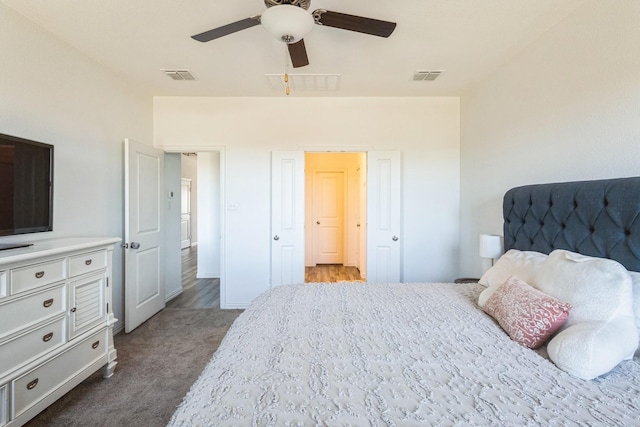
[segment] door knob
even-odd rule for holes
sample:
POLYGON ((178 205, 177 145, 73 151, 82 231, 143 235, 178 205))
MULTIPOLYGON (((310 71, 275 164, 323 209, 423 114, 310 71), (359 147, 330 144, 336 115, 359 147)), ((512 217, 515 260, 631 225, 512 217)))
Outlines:
POLYGON ((393 241, 397 241, 398 239, 398 237, 397 236, 393 236, 392 239, 393 241))
POLYGON ((316 225, 317 223, 319 226, 320 222, 321 221, 316 221, 316 225))
POLYGON ((279 241, 279 236, 277 235, 276 235, 272 238, 277 241, 278 239, 279 241))
POLYGON ((140 247, 140 243, 136 242, 131 242, 130 246, 132 250, 133 249, 139 249, 140 247))

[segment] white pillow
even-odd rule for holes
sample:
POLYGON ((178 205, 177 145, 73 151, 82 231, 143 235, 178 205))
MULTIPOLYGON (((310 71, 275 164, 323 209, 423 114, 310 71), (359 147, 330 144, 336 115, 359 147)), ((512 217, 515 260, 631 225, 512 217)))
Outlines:
POLYGON ((511 249, 501 256, 494 266, 485 272, 478 282, 488 287, 480 295, 478 301, 478 306, 483 307, 490 296, 508 279, 513 276, 516 276, 523 281, 535 287, 535 274, 537 270, 548 255, 533 251, 522 251, 511 249))
POLYGON ((566 302, 573 306, 567 321, 558 334, 551 339, 547 348, 550 359, 560 368, 580 378, 590 379, 606 373, 623 360, 631 358, 638 345, 638 331, 635 325, 633 311, 631 278, 626 269, 620 264, 612 260, 584 256, 564 250, 556 250, 551 253, 536 274, 536 288, 549 295, 566 302))
POLYGON ((536 275, 535 287, 545 293, 573 305, 571 313, 565 328, 577 323, 587 321, 609 321, 615 317, 630 316, 633 320, 632 288, 630 274, 620 263, 609 259, 590 257, 564 250, 554 250, 540 267, 536 275))
POLYGON ((630 359, 633 354, 633 345, 624 346, 625 341, 624 336, 638 335, 634 325, 623 318, 618 318, 608 322, 581 322, 563 330, 550 340, 547 346, 547 351, 552 361, 561 369, 579 378, 589 380, 604 374, 609 371, 623 360, 630 359))
MULTIPOLYGON (((633 303, 633 308, 635 319, 635 323, 640 335, 640 273, 631 271, 629 271, 632 281, 633 303)), ((636 350, 636 354, 640 356, 640 347, 636 350)))

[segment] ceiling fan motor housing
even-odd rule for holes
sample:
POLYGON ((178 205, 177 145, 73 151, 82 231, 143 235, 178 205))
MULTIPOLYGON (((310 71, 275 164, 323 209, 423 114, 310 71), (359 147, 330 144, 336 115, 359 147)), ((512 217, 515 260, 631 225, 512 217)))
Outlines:
POLYGON ((315 22, 313 17, 305 10, 296 6, 283 4, 267 9, 261 16, 260 20, 263 27, 277 39, 287 44, 292 44, 301 41, 313 28, 315 22))
POLYGON ((297 6, 302 8, 308 10, 310 6, 310 0, 264 0, 265 6, 268 8, 273 6, 284 5, 288 5, 297 6))

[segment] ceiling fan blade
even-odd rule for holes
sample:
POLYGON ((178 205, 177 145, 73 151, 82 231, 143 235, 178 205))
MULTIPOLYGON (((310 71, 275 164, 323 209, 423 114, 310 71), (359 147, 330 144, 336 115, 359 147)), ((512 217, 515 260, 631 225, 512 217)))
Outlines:
POLYGON ((191 36, 193 39, 201 42, 206 42, 234 33, 260 24, 260 16, 254 16, 249 18, 248 18, 222 26, 196 35, 191 36))
POLYGON ((292 64, 294 68, 302 67, 310 64, 309 62, 303 38, 296 43, 288 44, 288 48, 291 59, 292 64))
POLYGON ((368 18, 352 15, 318 9, 312 13, 317 23, 326 26, 327 26, 383 37, 389 37, 393 32, 396 26, 396 23, 368 18))

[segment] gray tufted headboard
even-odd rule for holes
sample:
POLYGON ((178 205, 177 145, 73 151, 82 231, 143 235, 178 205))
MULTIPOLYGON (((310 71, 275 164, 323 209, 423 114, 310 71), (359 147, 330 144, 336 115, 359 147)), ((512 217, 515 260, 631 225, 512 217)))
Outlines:
POLYGON ((609 258, 619 262, 631 271, 640 271, 640 177, 533 185, 512 188, 505 194, 503 204, 505 251, 511 249, 539 251, 547 254, 556 249, 564 249, 590 256, 609 258))

